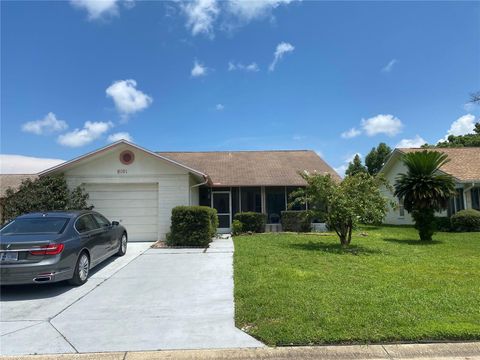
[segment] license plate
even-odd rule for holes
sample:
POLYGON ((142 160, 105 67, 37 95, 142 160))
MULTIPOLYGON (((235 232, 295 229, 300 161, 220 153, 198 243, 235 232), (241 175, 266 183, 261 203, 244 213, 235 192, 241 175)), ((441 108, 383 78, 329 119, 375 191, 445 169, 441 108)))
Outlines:
POLYGON ((6 262, 17 261, 18 259, 18 252, 1 252, 0 255, 0 261, 2 262, 6 262))

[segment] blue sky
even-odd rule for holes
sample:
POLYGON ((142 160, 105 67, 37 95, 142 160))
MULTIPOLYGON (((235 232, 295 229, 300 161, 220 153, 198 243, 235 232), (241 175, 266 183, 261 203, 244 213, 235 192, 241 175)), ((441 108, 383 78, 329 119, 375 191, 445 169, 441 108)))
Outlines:
POLYGON ((160 151, 291 149, 314 149, 340 172, 355 153, 365 154, 380 142, 405 146, 436 142, 448 133, 469 133, 480 114, 480 108, 466 104, 470 93, 480 90, 480 2, 331 2, 287 1, 250 2, 205 0, 190 2, 103 1, 77 0, 73 1, 1 2, 1 138, 2 172, 31 172, 55 163, 47 159, 69 159, 100 147, 118 138, 128 137, 141 146, 160 151))

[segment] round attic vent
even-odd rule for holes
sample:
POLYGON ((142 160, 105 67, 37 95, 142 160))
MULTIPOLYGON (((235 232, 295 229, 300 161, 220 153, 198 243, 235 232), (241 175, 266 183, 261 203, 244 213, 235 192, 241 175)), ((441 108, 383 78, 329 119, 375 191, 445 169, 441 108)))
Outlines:
POLYGON ((125 150, 120 153, 120 160, 124 165, 128 165, 132 164, 135 158, 135 156, 133 152, 129 150, 125 150))

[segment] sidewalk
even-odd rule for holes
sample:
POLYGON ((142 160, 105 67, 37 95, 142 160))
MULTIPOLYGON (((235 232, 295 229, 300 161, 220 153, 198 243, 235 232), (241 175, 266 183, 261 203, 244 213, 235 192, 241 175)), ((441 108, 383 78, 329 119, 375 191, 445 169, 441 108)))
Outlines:
POLYGON ((236 360, 269 359, 277 359, 281 360, 294 359, 302 360, 325 359, 345 360, 382 359, 388 360, 399 359, 406 360, 423 359, 434 360, 457 359, 480 360, 480 342, 471 342, 467 343, 449 343, 382 345, 321 346, 313 347, 291 347, 244 349, 207 350, 152 351, 146 352, 87 353, 81 354, 12 356, 1 356, 0 360, 112 360, 148 360, 161 359, 190 360, 208 360, 231 359, 236 360))

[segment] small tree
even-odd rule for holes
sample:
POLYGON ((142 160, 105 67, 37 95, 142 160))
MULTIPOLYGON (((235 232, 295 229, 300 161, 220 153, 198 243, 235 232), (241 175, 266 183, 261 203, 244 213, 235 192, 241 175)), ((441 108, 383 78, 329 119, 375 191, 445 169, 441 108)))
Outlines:
POLYGON ((381 169, 389 155, 391 154, 392 150, 387 144, 382 142, 375 148, 374 146, 365 158, 365 164, 368 170, 368 173, 372 175, 376 175, 381 169))
POLYGON ((351 163, 349 163, 348 167, 344 173, 348 176, 354 175, 360 173, 365 173, 368 171, 362 163, 360 156, 357 153, 351 163))
POLYGON ((408 153, 403 156, 403 161, 407 169, 407 173, 402 173, 397 176, 395 187, 395 196, 404 200, 404 207, 412 216, 415 222, 415 226, 419 233, 420 241, 431 241, 434 233, 435 222, 434 211, 439 211, 447 208, 450 197, 456 196, 455 183, 451 176, 438 171, 441 166, 448 162, 447 155, 439 152, 427 150, 408 153))
POLYGON ((28 179, 24 180, 17 191, 10 188, 6 190, 6 195, 3 202, 3 217, 2 221, 7 221, 25 213, 38 211, 67 210, 75 210, 90 209, 94 207, 87 205, 88 195, 81 187, 77 187, 73 190, 69 190, 65 179, 63 175, 53 175, 49 176, 40 177, 34 180, 28 179))
POLYGON ((321 211, 326 218, 327 225, 336 232, 340 240, 341 245, 345 247, 351 243, 352 231, 359 223, 380 223, 383 219, 388 209, 388 201, 382 194, 380 190, 381 184, 390 188, 382 177, 375 177, 363 172, 355 174, 348 176, 339 183, 334 181, 330 175, 324 175, 304 173, 301 174, 307 183, 307 187, 298 191, 294 194, 295 198, 294 202, 298 203, 307 202, 312 211, 321 211), (311 208, 310 204, 314 204, 311 208))

